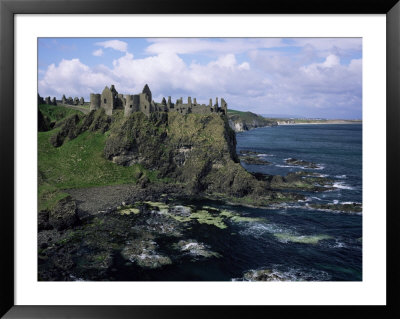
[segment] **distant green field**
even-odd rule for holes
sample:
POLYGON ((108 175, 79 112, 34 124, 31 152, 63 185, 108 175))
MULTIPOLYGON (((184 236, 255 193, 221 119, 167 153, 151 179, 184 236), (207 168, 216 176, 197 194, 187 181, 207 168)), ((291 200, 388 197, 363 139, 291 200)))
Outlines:
POLYGON ((244 121, 245 122, 250 122, 256 119, 259 121, 264 121, 266 126, 267 125, 268 125, 275 122, 276 120, 274 119, 266 118, 262 116, 248 111, 246 112, 230 109, 228 109, 228 116, 233 117, 233 118, 237 117, 244 121))

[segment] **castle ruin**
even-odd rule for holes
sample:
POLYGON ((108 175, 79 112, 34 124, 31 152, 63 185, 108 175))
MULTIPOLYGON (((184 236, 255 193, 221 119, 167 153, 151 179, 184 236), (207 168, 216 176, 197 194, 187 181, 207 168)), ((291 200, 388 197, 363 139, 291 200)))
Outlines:
POLYGON ((216 113, 227 114, 227 104, 224 99, 221 98, 221 106, 218 105, 218 99, 217 97, 214 106, 211 98, 209 104, 197 104, 196 98, 192 99, 191 97, 188 97, 187 103, 183 103, 183 98, 178 99, 176 103, 172 103, 170 95, 167 102, 164 96, 161 103, 156 103, 152 98, 152 94, 148 85, 146 84, 140 94, 119 94, 116 90, 113 84, 110 88, 106 86, 101 94, 91 93, 90 96, 90 110, 96 110, 101 108, 105 109, 107 115, 112 115, 114 109, 124 109, 124 115, 128 116, 134 112, 142 112, 148 116, 152 113, 157 112, 178 112, 182 114, 196 113, 200 114, 216 113))
POLYGON ((178 99, 173 104, 170 95, 166 101, 165 96, 159 104, 153 101, 151 91, 147 83, 140 94, 119 94, 113 85, 105 87, 101 94, 95 93, 90 93, 90 103, 84 101, 84 98, 62 96, 61 100, 49 97, 43 98, 38 95, 38 104, 58 105, 67 106, 89 106, 90 111, 103 108, 107 115, 112 115, 114 110, 124 110, 125 117, 135 112, 141 112, 148 116, 152 113, 157 112, 177 112, 183 114, 195 113, 196 114, 207 114, 212 113, 227 114, 227 104, 223 98, 220 99, 220 106, 217 96, 214 105, 210 97, 209 104, 198 104, 196 98, 188 97, 185 104, 182 97, 178 99))

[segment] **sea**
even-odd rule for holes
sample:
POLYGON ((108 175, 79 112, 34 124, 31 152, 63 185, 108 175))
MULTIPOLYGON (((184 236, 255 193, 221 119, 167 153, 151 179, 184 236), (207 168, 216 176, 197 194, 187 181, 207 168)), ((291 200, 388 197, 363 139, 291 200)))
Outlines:
POLYGON ((145 270, 126 265, 123 260, 115 266, 120 270, 114 275, 116 280, 194 281, 236 281, 257 279, 251 275, 267 269, 276 279, 294 281, 362 281, 362 213, 348 213, 314 209, 308 206, 313 203, 320 204, 362 203, 362 124, 310 124, 259 128, 237 134, 237 151, 255 151, 262 158, 268 161, 270 165, 250 165, 242 164, 248 171, 283 176, 290 172, 305 170, 315 172, 334 181, 334 190, 319 192, 302 192, 306 199, 294 203, 278 205, 273 207, 263 208, 223 205, 214 202, 198 203, 221 209, 226 209, 246 216, 258 218, 253 222, 232 222, 227 230, 222 231, 211 225, 193 225, 191 231, 195 239, 221 254, 221 258, 208 258, 184 261, 155 270, 145 270), (290 157, 318 164, 318 168, 312 169, 289 165, 284 161, 290 157))

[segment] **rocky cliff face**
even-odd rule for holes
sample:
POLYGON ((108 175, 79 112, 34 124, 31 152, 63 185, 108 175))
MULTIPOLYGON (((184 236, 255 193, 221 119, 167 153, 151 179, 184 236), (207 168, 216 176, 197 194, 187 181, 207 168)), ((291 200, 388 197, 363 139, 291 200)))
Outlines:
POLYGON ((260 127, 271 126, 275 126, 277 125, 276 121, 270 120, 258 115, 251 112, 228 111, 228 115, 229 123, 230 127, 236 132, 241 132, 249 130, 255 128, 260 127))
POLYGON ((160 177, 168 177, 179 183, 185 184, 188 192, 195 194, 201 192, 218 192, 241 196, 249 194, 259 182, 250 174, 243 169, 236 154, 236 139, 234 131, 230 128, 227 118, 218 114, 199 115, 195 114, 182 115, 178 113, 155 113, 149 118, 140 113, 134 113, 128 118, 123 118, 119 123, 112 126, 109 137, 105 145, 104 154, 106 158, 120 165, 142 164, 146 169, 158 169, 160 177))
MULTIPOLYGON (((51 140, 52 144, 57 147, 87 131, 98 134, 102 134, 106 137, 103 151, 103 157, 119 165, 126 166, 140 165, 149 171, 155 172, 160 180, 167 180, 170 184, 183 189, 185 194, 189 196, 205 196, 232 201, 243 201, 258 205, 277 200, 282 200, 282 194, 271 191, 270 184, 267 180, 258 178, 244 169, 241 165, 236 152, 236 133, 231 129, 228 117, 213 113, 204 115, 155 112, 148 117, 140 112, 136 112, 127 117, 117 112, 111 116, 105 114, 103 110, 97 110, 77 118, 73 116, 64 120, 51 140)), ((138 180, 143 182, 143 187, 147 187, 150 181, 141 178, 132 176, 132 181, 138 180)))

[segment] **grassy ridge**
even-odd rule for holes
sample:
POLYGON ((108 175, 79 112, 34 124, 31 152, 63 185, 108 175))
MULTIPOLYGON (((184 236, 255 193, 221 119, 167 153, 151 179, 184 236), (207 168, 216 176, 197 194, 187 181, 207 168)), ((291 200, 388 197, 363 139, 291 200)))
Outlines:
POLYGON ((254 119, 255 117, 259 117, 262 118, 262 117, 257 115, 254 113, 248 111, 246 112, 229 109, 228 110, 228 115, 235 115, 239 116, 242 120, 246 121, 250 121, 254 119))
POLYGON ((272 119, 269 119, 251 112, 246 112, 229 109, 228 110, 228 118, 233 122, 238 123, 242 123, 249 129, 257 127, 264 126, 276 125, 276 120, 272 119))
POLYGON ((42 104, 43 105, 39 105, 39 109, 45 117, 49 118, 50 122, 55 122, 63 119, 67 117, 76 114, 80 114, 80 115, 84 114, 80 111, 64 107, 42 104))

